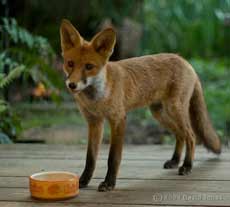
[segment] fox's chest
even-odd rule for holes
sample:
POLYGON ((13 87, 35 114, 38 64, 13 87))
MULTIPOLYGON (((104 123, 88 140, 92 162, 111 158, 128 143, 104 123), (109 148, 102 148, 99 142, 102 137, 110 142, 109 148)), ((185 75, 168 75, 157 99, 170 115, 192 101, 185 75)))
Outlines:
POLYGON ((75 97, 75 99, 80 108, 95 116, 98 116, 105 117, 109 116, 112 110, 111 110, 112 108, 108 102, 109 101, 103 100, 104 101, 100 100, 101 101, 95 100, 93 99, 93 95, 91 100, 89 97, 81 97, 77 96, 79 97, 75 97))

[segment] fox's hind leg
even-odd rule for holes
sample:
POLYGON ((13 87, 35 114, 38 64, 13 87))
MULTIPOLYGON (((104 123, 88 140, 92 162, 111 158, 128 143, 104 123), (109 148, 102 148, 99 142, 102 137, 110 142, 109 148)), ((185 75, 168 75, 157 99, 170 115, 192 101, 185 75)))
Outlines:
POLYGON ((169 117, 164 109, 162 104, 158 103, 160 104, 152 104, 150 107, 150 109, 154 117, 158 120, 160 124, 169 130, 175 135, 176 139, 176 143, 174 152, 171 159, 165 162, 163 167, 166 169, 174 168, 178 167, 183 149, 184 144, 184 140, 183 137, 180 136, 179 130, 174 120, 169 117))
POLYGON ((190 173, 190 172, 192 168, 192 163, 194 158, 195 144, 195 140, 196 140, 194 131, 193 130, 190 122, 189 109, 189 102, 181 102, 181 100, 175 99, 174 100, 170 100, 166 103, 165 104, 165 108, 167 113, 171 119, 173 119, 177 126, 179 130, 178 129, 178 134, 180 137, 184 137, 184 138, 186 145, 186 151, 185 158, 183 164, 179 169, 179 175, 184 175, 190 173))

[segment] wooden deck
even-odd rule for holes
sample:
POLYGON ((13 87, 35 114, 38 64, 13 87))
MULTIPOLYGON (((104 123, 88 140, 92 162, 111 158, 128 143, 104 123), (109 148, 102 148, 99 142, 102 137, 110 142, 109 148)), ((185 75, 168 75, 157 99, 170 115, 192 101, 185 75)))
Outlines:
POLYGON ((207 152, 204 148, 198 147, 196 151, 196 159, 192 174, 187 176, 177 176, 177 169, 169 170, 162 169, 163 162, 170 157, 174 146, 125 146, 118 180, 116 190, 111 192, 97 192, 97 187, 104 177, 106 173, 108 146, 102 146, 94 177, 87 189, 81 190, 78 197, 68 200, 54 203, 50 202, 44 202, 33 200, 30 196, 28 188, 28 176, 33 173, 45 170, 63 170, 75 172, 80 174, 83 169, 85 160, 86 146, 80 146, 30 145, 0 145, 0 207, 34 207, 38 206, 47 207, 69 207, 78 206, 82 207, 109 206, 118 206, 125 207, 130 206, 134 207, 149 206, 189 206, 193 205, 204 206, 230 206, 230 150, 224 149, 222 155, 219 157, 207 152))

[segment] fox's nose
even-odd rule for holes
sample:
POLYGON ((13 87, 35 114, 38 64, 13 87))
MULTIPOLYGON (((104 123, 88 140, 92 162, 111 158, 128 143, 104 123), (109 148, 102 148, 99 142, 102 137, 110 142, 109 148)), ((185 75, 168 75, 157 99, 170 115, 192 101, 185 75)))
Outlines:
POLYGON ((77 85, 74 83, 72 82, 68 84, 68 87, 73 90, 77 88, 77 85))

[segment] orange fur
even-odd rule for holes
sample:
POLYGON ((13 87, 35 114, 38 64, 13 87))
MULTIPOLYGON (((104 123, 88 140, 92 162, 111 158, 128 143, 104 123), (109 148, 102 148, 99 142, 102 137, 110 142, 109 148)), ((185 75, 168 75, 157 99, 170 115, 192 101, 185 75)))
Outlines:
POLYGON ((164 126, 173 132, 176 137, 176 146, 172 159, 166 162, 164 166, 166 168, 176 167, 179 163, 184 143, 186 144, 186 153, 184 163, 179 169, 179 174, 184 175, 191 171, 194 155, 196 138, 201 138, 207 147, 217 153, 220 153, 220 142, 208 118, 199 78, 190 64, 178 55, 172 54, 161 54, 144 56, 113 62, 108 61, 114 47, 116 39, 115 32, 111 29, 107 29, 99 33, 89 42, 84 40, 68 20, 63 20, 60 31, 62 49, 64 60, 64 70, 67 75, 67 84, 88 124, 89 128, 89 139, 86 166, 80 180, 80 186, 83 187, 87 185, 93 173, 95 166, 98 147, 102 135, 103 121, 105 118, 109 121, 111 128, 111 144, 108 162, 108 169, 106 177, 99 187, 99 191, 106 191, 114 188, 117 175, 121 159, 123 138, 124 137, 126 113, 129 111, 139 107, 149 106, 154 117, 164 126))

